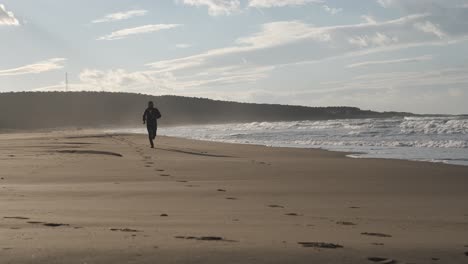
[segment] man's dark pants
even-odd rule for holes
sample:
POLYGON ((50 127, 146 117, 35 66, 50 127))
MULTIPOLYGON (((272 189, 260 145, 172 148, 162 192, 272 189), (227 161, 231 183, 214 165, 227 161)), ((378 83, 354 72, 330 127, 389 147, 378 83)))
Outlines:
POLYGON ((154 145, 153 141, 156 137, 157 129, 157 124, 152 124, 148 123, 147 126, 148 133, 149 139, 152 148, 154 145))

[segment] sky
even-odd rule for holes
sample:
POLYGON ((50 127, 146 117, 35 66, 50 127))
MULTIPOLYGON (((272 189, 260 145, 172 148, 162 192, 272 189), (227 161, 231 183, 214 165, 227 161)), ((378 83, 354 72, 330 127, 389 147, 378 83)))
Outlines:
POLYGON ((468 0, 182 0, 0 0, 0 92, 21 91, 66 91, 65 76, 68 72, 69 91, 85 91, 133 92, 155 95, 176 95, 246 102, 318 106, 350 106, 380 111, 405 111, 417 113, 468 114, 468 0))

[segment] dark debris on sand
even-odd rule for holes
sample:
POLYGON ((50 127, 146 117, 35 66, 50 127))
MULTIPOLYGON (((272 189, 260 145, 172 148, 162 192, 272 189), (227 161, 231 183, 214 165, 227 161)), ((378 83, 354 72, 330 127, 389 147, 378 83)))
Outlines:
POLYGON ((299 216, 299 214, 295 213, 288 213, 284 215, 288 216, 299 216))
POLYGON ((343 248, 343 246, 338 244, 321 242, 297 242, 304 247, 311 248, 321 248, 332 249, 343 248))
POLYGON ((201 237, 193 236, 175 236, 175 238, 180 239, 194 240, 205 241, 215 241, 232 242, 238 242, 233 240, 228 240, 222 237, 214 236, 199 236, 201 237))
POLYGON ((355 226, 356 224, 352 222, 344 221, 339 221, 335 223, 339 225, 351 226, 355 226))
POLYGON ((29 221, 26 223, 33 224, 44 224, 44 222, 38 221, 29 221))
POLYGON ((101 155, 105 155, 119 157, 123 157, 123 154, 113 152, 105 151, 87 150, 58 150, 54 152, 65 154, 82 154, 101 155))
POLYGON ((268 205, 268 207, 273 208, 286 208, 284 206, 278 205, 268 205))
POLYGON ((374 262, 382 264, 392 264, 396 263, 396 261, 392 259, 380 257, 369 257, 368 260, 374 262))
POLYGON ((371 236, 382 237, 389 238, 387 237, 392 237, 391 235, 380 233, 367 232, 363 232, 363 233, 360 234, 362 235, 371 236))
POLYGON ((109 230, 113 231, 128 232, 142 232, 140 231, 135 229, 125 228, 110 228, 109 230))
POLYGON ((44 226, 53 227, 68 226, 69 226, 69 224, 57 223, 43 223, 44 226))

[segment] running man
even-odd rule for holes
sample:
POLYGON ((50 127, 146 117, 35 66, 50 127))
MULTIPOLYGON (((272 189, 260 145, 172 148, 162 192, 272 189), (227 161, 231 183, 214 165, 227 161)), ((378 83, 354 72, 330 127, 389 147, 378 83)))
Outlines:
POLYGON ((149 102, 148 103, 148 107, 145 111, 143 115, 143 124, 147 125, 148 134, 150 143, 151 144, 151 148, 154 148, 154 144, 153 140, 155 140, 157 131, 157 119, 161 118, 161 114, 159 110, 158 109, 154 107, 154 103, 151 101, 149 102))

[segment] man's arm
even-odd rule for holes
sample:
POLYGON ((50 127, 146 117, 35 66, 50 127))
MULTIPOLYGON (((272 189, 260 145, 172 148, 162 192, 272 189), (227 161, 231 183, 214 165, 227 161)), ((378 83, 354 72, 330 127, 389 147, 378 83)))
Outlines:
POLYGON ((145 124, 147 119, 147 112, 148 112, 146 109, 143 115, 143 124, 145 124))
POLYGON ((160 109, 156 109, 157 113, 156 112, 157 116, 157 119, 160 119, 162 116, 159 110, 160 109))

